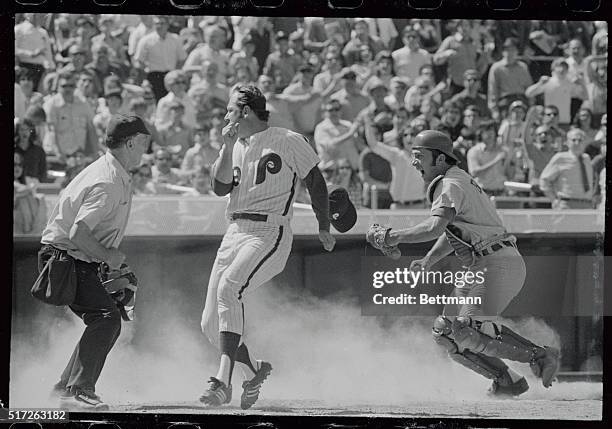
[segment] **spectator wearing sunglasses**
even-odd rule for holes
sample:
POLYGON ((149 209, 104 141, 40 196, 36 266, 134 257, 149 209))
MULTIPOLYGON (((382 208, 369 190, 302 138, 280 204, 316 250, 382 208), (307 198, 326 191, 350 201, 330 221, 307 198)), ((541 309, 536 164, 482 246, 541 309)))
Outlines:
POLYGON ((351 167, 356 170, 359 168, 359 153, 355 137, 357 126, 348 121, 341 119, 340 114, 341 106, 339 101, 332 100, 324 105, 325 119, 315 127, 314 139, 318 153, 322 161, 337 160, 341 158, 347 159, 351 167))
POLYGON ((53 146, 56 153, 61 157, 65 157, 79 150, 84 152, 88 156, 94 156, 98 150, 98 139, 92 122, 93 118, 91 110, 87 104, 74 95, 76 85, 74 76, 69 73, 60 73, 58 80, 58 92, 47 100, 44 105, 49 129, 49 139, 53 146))
POLYGON ((541 118, 541 124, 549 126, 551 135, 553 142, 553 146, 557 152, 567 150, 567 146, 565 144, 565 134, 559 125, 559 109, 554 105, 546 105, 543 110, 541 118))

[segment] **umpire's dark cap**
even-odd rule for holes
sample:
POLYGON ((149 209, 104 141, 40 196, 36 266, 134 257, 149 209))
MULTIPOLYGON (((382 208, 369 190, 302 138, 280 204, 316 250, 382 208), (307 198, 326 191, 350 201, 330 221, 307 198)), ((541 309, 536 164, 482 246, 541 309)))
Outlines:
POLYGON ((357 219, 357 215, 355 207, 350 199, 347 191, 342 187, 335 185, 328 185, 329 205, 329 217, 331 225, 339 232, 344 233, 350 230, 355 224, 357 219))
POLYGON ((415 137, 412 149, 419 149, 421 148, 433 150, 437 150, 454 159, 458 160, 457 156, 453 152, 453 145, 449 136, 442 132, 434 130, 426 130, 421 132, 415 137))
POLYGON ((126 115, 114 114, 111 118, 107 127, 107 138, 111 139, 114 141, 118 141, 124 138, 139 134, 143 134, 150 135, 150 134, 143 121, 140 117, 133 115, 126 115))

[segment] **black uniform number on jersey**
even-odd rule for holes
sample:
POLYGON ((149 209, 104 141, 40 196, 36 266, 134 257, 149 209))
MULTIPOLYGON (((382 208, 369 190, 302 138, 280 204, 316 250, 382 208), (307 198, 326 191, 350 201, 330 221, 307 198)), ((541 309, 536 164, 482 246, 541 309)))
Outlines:
POLYGON ((277 174, 281 170, 282 166, 282 161, 279 155, 272 152, 265 155, 259 160, 257 168, 257 172, 255 184, 259 184, 265 181, 267 173, 273 174, 277 174))
POLYGON ((471 179, 470 182, 473 186, 475 186, 479 193, 483 193, 483 192, 482 188, 478 185, 474 179, 471 179))
POLYGON ((241 171, 239 167, 234 167, 233 170, 233 180, 232 182, 234 187, 238 186, 240 183, 241 175, 241 171))

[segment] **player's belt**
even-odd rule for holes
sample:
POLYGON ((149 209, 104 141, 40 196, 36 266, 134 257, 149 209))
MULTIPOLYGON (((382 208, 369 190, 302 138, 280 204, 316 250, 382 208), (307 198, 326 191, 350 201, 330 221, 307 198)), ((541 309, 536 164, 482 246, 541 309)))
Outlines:
POLYGON ((267 222, 268 218, 268 216, 264 214, 254 213, 235 212, 230 214, 230 219, 231 221, 240 220, 249 220, 259 222, 267 222))
POLYGON ((491 254, 506 247, 515 247, 516 249, 516 243, 512 240, 502 240, 502 241, 495 243, 490 246, 487 247, 480 251, 476 252, 475 251, 476 256, 483 257, 481 256, 486 256, 491 254))

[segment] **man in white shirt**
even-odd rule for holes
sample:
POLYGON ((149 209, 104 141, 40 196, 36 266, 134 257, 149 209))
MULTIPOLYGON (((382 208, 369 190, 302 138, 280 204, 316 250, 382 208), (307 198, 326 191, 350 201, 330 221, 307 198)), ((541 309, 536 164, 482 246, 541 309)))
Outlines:
POLYGON ((582 79, 578 78, 572 81, 568 77, 568 72, 569 68, 567 62, 561 58, 557 58, 551 64, 552 77, 546 76, 542 76, 538 82, 528 87, 524 94, 528 97, 534 97, 540 94, 544 94, 544 104, 557 106, 559 110, 559 124, 563 127, 568 127, 571 122, 571 99, 576 98, 584 100, 588 98, 586 88, 582 79))
POLYGON ((371 150, 385 159, 390 163, 392 170, 392 178, 389 191, 394 201, 390 209, 425 208, 425 185, 421 174, 412 164, 413 160, 412 155, 412 137, 411 130, 405 129, 402 137, 403 148, 392 147, 383 143, 378 140, 372 119, 369 115, 365 115, 364 118, 366 142, 371 150))
POLYGON ((153 21, 155 31, 144 36, 139 40, 133 60, 135 68, 143 69, 147 74, 147 78, 152 86, 157 101, 168 92, 164 85, 164 77, 168 72, 179 68, 186 59, 186 54, 180 40, 178 35, 168 32, 169 24, 168 16, 154 16, 153 21))
POLYGON ((359 170, 359 152, 356 140, 354 139, 357 127, 350 122, 340 118, 340 114, 341 106, 339 100, 331 100, 324 105, 325 119, 315 127, 314 138, 318 153, 321 160, 325 162, 345 158, 349 161, 353 170, 359 170))
POLYGON ((392 55, 396 76, 401 77, 408 80, 408 84, 413 84, 415 79, 419 76, 419 71, 422 66, 426 64, 431 64, 432 61, 431 56, 428 52, 420 47, 417 32, 410 27, 406 27, 403 32, 403 37, 404 47, 393 52, 392 55))
POLYGON ((49 35, 45 29, 41 27, 42 21, 44 14, 24 13, 25 20, 14 27, 15 37, 15 53, 19 67, 28 69, 32 73, 34 85, 34 90, 38 90, 40 82, 46 70, 51 70, 55 68, 49 35))

